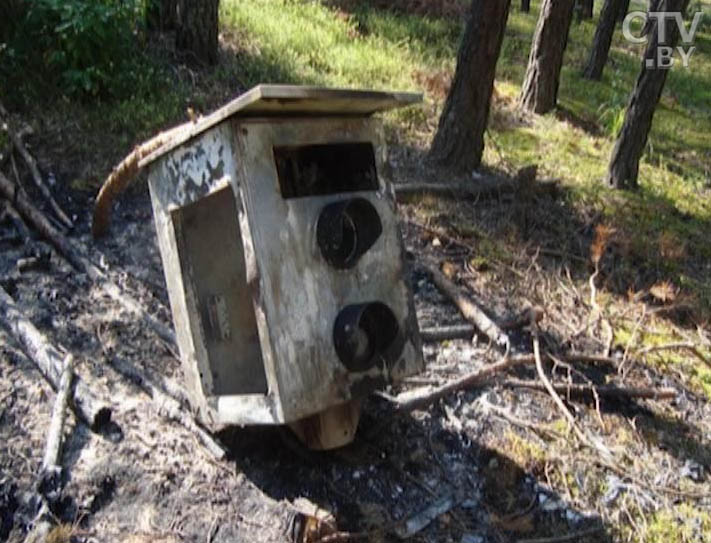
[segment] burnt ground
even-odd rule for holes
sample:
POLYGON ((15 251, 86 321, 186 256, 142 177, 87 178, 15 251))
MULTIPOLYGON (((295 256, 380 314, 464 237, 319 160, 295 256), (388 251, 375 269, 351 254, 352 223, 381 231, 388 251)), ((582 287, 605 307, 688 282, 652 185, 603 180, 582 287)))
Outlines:
MULTIPOLYGON (((615 459, 606 466, 599 452, 578 441, 547 393, 511 385, 510 378, 536 380, 533 367, 522 367, 476 388, 451 395, 428 409, 398 417, 388 396, 443 383, 500 359, 503 355, 481 338, 425 344, 426 371, 397 388, 368 398, 355 443, 328 453, 306 452, 286 429, 278 428, 234 428, 217 436, 230 452, 228 460, 215 462, 188 430, 166 418, 148 396, 114 370, 109 361, 116 359, 179 382, 182 370, 169 348, 148 329, 36 238, 17 244, 12 222, 1 223, 0 281, 33 323, 55 343, 76 354, 78 374, 111 405, 120 433, 96 434, 70 416, 65 433, 63 499, 56 504, 54 541, 290 541, 285 529, 293 504, 302 497, 335 515, 340 529, 356 533, 361 541, 398 541, 397 524, 436 503, 452 503, 410 541, 505 542, 579 534, 574 541, 622 540, 645 529, 653 542, 662 529, 684 534, 682 541, 709 541, 709 404, 702 391, 690 383, 679 366, 646 363, 633 340, 621 344, 607 330, 629 314, 644 327, 655 327, 662 321, 703 343, 709 330, 693 328, 678 313, 662 311, 648 299, 620 300, 612 296, 617 281, 612 271, 602 275, 598 285, 603 317, 592 317, 586 260, 595 234, 595 217, 567 208, 564 196, 548 190, 538 194, 534 185, 528 192, 471 202, 419 198, 400 209, 420 327, 464 322, 456 309, 416 265, 423 254, 436 258, 466 294, 483 305, 493 317, 503 320, 534 304, 543 307, 546 315, 540 324, 543 349, 554 353, 611 351, 608 363, 561 363, 547 369, 555 380, 674 388, 679 394, 671 401, 563 397, 582 428, 605 444, 615 459), (42 252, 52 253, 47 268, 18 273, 17 259, 42 252)), ((4 330, 0 334, 0 541, 23 541, 36 507, 34 492, 54 393, 4 330)), ((92 194, 57 190, 64 206, 77 217, 73 237, 114 280, 167 326, 171 324, 147 191, 138 188, 116 206, 111 236, 94 244, 88 235, 92 194)), ((417 150, 398 148, 390 159, 400 182, 424 173, 417 150)), ((525 327, 511 332, 516 351, 531 352, 531 333, 525 327)), ((606 243, 602 269, 617 257, 613 240, 606 243)))

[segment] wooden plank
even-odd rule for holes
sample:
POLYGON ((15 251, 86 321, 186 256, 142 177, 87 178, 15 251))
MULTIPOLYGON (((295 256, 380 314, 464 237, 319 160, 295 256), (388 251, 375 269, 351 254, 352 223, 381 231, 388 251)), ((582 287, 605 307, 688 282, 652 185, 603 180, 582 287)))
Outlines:
POLYGON ((221 122, 233 116, 245 117, 254 116, 369 116, 375 113, 420 102, 423 94, 415 93, 343 89, 288 85, 258 85, 211 114, 196 121, 183 124, 186 130, 181 132, 171 141, 144 158, 139 163, 139 168, 143 168, 165 154, 221 122))

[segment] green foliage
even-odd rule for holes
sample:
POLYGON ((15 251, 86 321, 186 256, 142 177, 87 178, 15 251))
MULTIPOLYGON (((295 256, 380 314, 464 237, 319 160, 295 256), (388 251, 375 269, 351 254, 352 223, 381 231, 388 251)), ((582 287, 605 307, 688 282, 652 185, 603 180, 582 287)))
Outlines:
POLYGON ((34 0, 13 11, 13 17, 5 21, 0 37, 4 40, 0 45, 0 75, 17 94, 44 95, 54 90, 71 97, 115 97, 129 94, 135 86, 144 82, 147 76, 138 45, 140 15, 142 11, 141 3, 135 0, 34 0))

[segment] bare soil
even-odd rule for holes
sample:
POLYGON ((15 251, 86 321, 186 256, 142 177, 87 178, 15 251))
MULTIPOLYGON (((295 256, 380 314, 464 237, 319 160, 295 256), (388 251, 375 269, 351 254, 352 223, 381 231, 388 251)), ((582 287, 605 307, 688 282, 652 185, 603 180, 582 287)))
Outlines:
MULTIPOLYGON (((561 192, 538 192, 535 183, 520 193, 474 202, 433 200, 423 197, 399 208, 420 327, 464 323, 455 306, 437 290, 417 264, 424 254, 444 264, 444 271, 494 318, 501 321, 534 304, 546 309, 541 326, 542 348, 553 353, 608 353, 615 364, 559 364, 545 368, 556 381, 675 388, 679 395, 671 401, 563 397, 581 427, 604 443, 618 462, 606 467, 599 453, 575 438, 547 393, 506 385, 507 378, 537 380, 535 368, 522 368, 478 388, 457 393, 426 410, 400 416, 387 397, 444 383, 500 359, 504 355, 481 338, 424 345, 427 371, 396 388, 368 399, 355 443, 327 454, 306 451, 284 428, 233 428, 216 436, 229 452, 228 460, 216 462, 188 430, 163 415, 150 398, 112 369, 114 359, 180 382, 182 369, 168 346, 69 265, 39 238, 13 244, 14 228, 8 220, 0 224, 0 281, 39 330, 76 356, 78 375, 111 404, 120 432, 98 435, 70 417, 65 434, 63 498, 55 507, 57 541, 236 541, 265 542, 290 541, 289 520, 297 498, 306 498, 334 515, 340 528, 368 541, 397 541, 397 525, 444 498, 454 505, 410 538, 414 541, 505 542, 580 533, 576 541, 620 540, 656 514, 684 502, 700 512, 711 505, 707 475, 711 463, 709 402, 676 367, 650 364, 607 335, 621 313, 641 315, 658 307, 648 300, 609 300, 606 280, 614 288, 614 272, 601 273, 598 287, 605 295, 604 310, 595 314, 596 300, 590 300, 588 256, 595 237, 596 217, 569 208, 561 192), (48 268, 19 273, 15 264, 21 257, 51 251, 48 268)), ((54 393, 6 332, 0 330, 0 541, 23 541, 37 507, 35 488, 54 393)), ((93 194, 71 190, 59 181, 54 193, 78 221, 71 236, 91 252, 92 259, 164 324, 172 326, 147 191, 141 187, 122 199, 114 213, 112 235, 98 242, 91 241, 88 227, 93 194)), ((419 149, 393 146, 390 161, 397 181, 445 179, 450 174, 425 166, 419 149)), ((673 312, 640 318, 641 326, 655 326, 658 318, 706 342, 708 331, 693 329, 673 312)), ((513 351, 531 352, 532 333, 525 327, 511 332, 513 351)), ((614 270, 615 246, 613 240, 605 245, 601 268, 614 270)), ((698 525, 698 538, 707 537, 702 519, 698 525)))

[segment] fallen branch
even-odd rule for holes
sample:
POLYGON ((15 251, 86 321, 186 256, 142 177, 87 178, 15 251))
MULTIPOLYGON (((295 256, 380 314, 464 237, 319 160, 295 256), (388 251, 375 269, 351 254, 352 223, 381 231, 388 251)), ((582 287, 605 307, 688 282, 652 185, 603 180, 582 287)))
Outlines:
POLYGON ((0 192, 10 201, 14 201, 14 205, 23 217, 34 226, 41 235, 51 243, 60 255, 64 258, 78 271, 84 273, 94 282, 110 297, 122 305, 125 309, 138 316, 160 337, 174 348, 176 343, 175 336, 172 330, 147 313, 140 304, 130 296, 122 292, 118 286, 107 279, 104 273, 90 261, 88 257, 66 237, 54 227, 40 211, 22 194, 14 195, 14 186, 0 171, 0 192))
POLYGON ((44 458, 42 464, 42 470, 47 471, 54 471, 59 465, 59 461, 61 446, 61 440, 65 417, 65 407, 68 403, 69 396, 71 391, 71 383, 74 375, 73 370, 73 356, 69 353, 64 359, 62 373, 55 400, 48 432, 44 458))
MULTIPOLYGON (((0 313, 5 316, 0 322, 18 342, 28 357, 37 367, 43 376, 55 390, 59 389, 64 368, 64 357, 29 320, 24 317, 13 300, 1 286, 0 288, 0 313)), ((72 407, 78 418, 93 430, 97 432, 111 422, 111 409, 105 402, 98 400, 85 382, 77 378, 72 389, 72 407)))
POLYGON ((60 456, 61 455, 62 435, 65 417, 65 411, 71 392, 71 384, 73 377, 73 356, 69 353, 64 360, 64 365, 52 412, 38 485, 39 495, 41 506, 34 520, 33 527, 27 537, 27 541, 43 541, 51 528, 51 524, 46 517, 51 511, 52 504, 60 498, 62 484, 60 456))
POLYGON ((9 124, 9 115, 0 102, 0 113, 5 119, 3 128, 7 133, 16 149, 27 165, 30 171, 35 184, 60 221, 69 228, 73 228, 73 222, 61 208, 54 198, 43 180, 36 161, 28 151, 22 142, 18 134, 12 130, 9 124))
MULTIPOLYGON (((678 396, 678 391, 669 387, 662 388, 644 387, 628 387, 612 385, 604 385, 596 386, 583 384, 563 383, 552 383, 553 388, 560 393, 569 393, 575 395, 588 395, 592 396, 596 392, 599 396, 665 400, 673 399, 678 396)), ((527 388, 536 390, 547 391, 546 387, 539 382, 514 379, 510 379, 501 382, 501 386, 512 388, 527 388)))
POLYGON ((510 342, 507 334, 474 303, 461 294, 455 284, 446 277, 434 264, 428 263, 421 264, 428 273, 439 290, 448 297, 459 309, 462 315, 499 347, 508 348, 510 342))
POLYGON ((401 395, 394 398, 398 413, 405 413, 426 407, 442 398, 458 391, 476 386, 481 384, 490 378, 508 369, 522 365, 531 364, 534 360, 532 355, 523 355, 514 357, 506 357, 498 362, 466 375, 434 389, 429 389, 424 392, 416 391, 412 394, 401 395))

